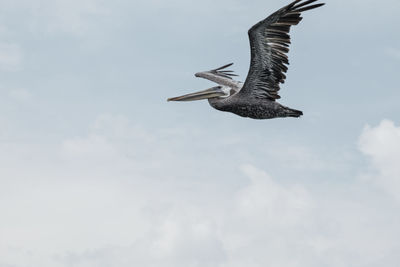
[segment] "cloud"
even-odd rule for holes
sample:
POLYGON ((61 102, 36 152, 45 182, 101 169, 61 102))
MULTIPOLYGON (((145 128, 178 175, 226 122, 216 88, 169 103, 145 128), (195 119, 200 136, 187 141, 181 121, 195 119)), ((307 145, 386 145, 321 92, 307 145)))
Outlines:
POLYGON ((21 69, 21 66, 23 58, 23 54, 21 49, 18 44, 10 43, 0 42, 0 70, 7 71, 17 71, 21 69))
MULTIPOLYGON (((21 144, 13 142, 0 144, 0 183, 0 210, 2 217, 0 224, 0 266, 110 266, 182 267, 193 266, 221 267, 298 266, 356 266, 396 266, 399 259, 399 231, 397 223, 400 217, 382 195, 371 194, 363 181, 333 185, 317 182, 312 187, 295 179, 285 180, 270 175, 253 164, 244 164, 236 168, 228 183, 218 178, 224 175, 225 168, 220 172, 205 169, 200 181, 193 172, 192 163, 175 150, 174 136, 185 136, 185 130, 150 130, 137 126, 122 116, 103 115, 98 117, 83 136, 68 138, 54 144, 21 144), (176 176, 178 165, 185 177, 176 176)), ((366 153, 383 155, 382 162, 386 161, 387 150, 393 147, 385 143, 381 152, 375 153, 383 145, 370 140, 386 140, 395 146, 397 129, 391 122, 383 122, 381 127, 364 130, 361 143, 366 153)), ((191 139, 179 138, 183 146, 192 143, 191 139)))
POLYGON ((367 125, 364 129, 359 141, 359 147, 362 152, 369 157, 372 163, 372 167, 377 173, 377 175, 370 175, 370 179, 389 193, 399 201, 400 201, 400 167, 399 163, 400 155, 400 128, 395 125, 393 121, 387 120, 383 120, 378 126, 374 127, 367 125))
POLYGON ((253 222, 260 223, 264 227, 266 223, 277 225, 294 225, 306 218, 307 212, 312 208, 312 201, 306 189, 298 185, 294 185, 284 186, 277 183, 266 173, 251 165, 244 165, 242 168, 243 173, 250 178, 251 182, 247 187, 240 191, 238 198, 238 207, 239 213, 248 218, 253 222), (263 214, 258 213, 263 210, 263 214))

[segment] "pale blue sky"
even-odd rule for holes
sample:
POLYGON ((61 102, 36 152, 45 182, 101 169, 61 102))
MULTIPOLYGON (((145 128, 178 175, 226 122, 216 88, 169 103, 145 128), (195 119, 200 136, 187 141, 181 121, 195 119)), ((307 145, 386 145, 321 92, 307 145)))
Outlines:
POLYGON ((235 62, 233 68, 244 82, 249 66, 248 28, 288 2, 280 0, 261 1, 227 0, 218 1, 134 1, 0 0, 0 267, 45 266, 208 266, 212 267, 305 266, 379 266, 396 267, 400 259, 399 229, 400 171, 397 161, 400 157, 400 94, 398 70, 400 66, 399 1, 348 0, 325 1, 327 6, 304 13, 304 20, 291 31, 292 41, 288 78, 281 90, 281 103, 304 112, 303 118, 256 121, 213 110, 207 102, 167 103, 165 98, 211 87, 212 83, 194 77, 193 73, 235 62))

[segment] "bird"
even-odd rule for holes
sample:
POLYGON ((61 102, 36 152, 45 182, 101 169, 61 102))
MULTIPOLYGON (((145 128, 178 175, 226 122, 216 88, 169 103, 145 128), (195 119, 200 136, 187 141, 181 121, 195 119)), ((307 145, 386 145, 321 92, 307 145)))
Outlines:
POLYGON ((314 3, 319 0, 296 0, 273 13, 265 19, 252 26, 248 31, 251 52, 250 67, 246 79, 244 83, 233 79, 236 75, 233 71, 228 69, 233 63, 208 71, 199 72, 195 74, 196 77, 203 78, 211 81, 219 85, 208 89, 201 91, 167 99, 167 101, 190 101, 208 99, 209 104, 214 108, 220 111, 230 112, 240 116, 258 120, 267 119, 293 117, 297 118, 303 115, 302 111, 290 108, 280 104, 276 100, 281 98, 279 94, 280 87, 285 81, 289 63, 288 57, 289 47, 291 40, 289 33, 292 25, 298 25, 302 18, 302 12, 321 7, 325 3, 314 3))

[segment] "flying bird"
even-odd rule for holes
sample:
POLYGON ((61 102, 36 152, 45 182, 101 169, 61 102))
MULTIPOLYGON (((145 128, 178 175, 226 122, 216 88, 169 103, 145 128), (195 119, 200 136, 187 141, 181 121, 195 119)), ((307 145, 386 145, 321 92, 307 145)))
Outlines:
POLYGON ((232 70, 227 70, 233 63, 208 71, 200 72, 195 74, 196 77, 207 79, 219 85, 202 91, 168 99, 168 101, 190 101, 208 99, 209 104, 214 108, 221 111, 231 112, 240 116, 255 119, 269 119, 283 117, 299 117, 303 115, 302 111, 289 108, 275 101, 280 98, 279 93, 280 87, 285 81, 289 63, 287 54, 289 51, 290 37, 289 33, 292 25, 297 25, 302 19, 302 12, 323 6, 324 3, 313 4, 316 0, 297 0, 280 9, 265 19, 254 25, 248 32, 250 42, 251 54, 250 68, 246 79, 244 83, 233 79, 235 75, 232 70))

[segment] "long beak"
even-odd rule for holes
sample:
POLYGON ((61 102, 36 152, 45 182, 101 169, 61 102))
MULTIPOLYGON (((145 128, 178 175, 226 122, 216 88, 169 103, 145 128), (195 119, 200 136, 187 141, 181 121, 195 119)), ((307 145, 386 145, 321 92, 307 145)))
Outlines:
POLYGON ((167 101, 191 101, 207 99, 217 97, 226 95, 225 94, 223 90, 222 90, 220 86, 218 86, 205 90, 177 97, 169 98, 168 97, 167 101))

